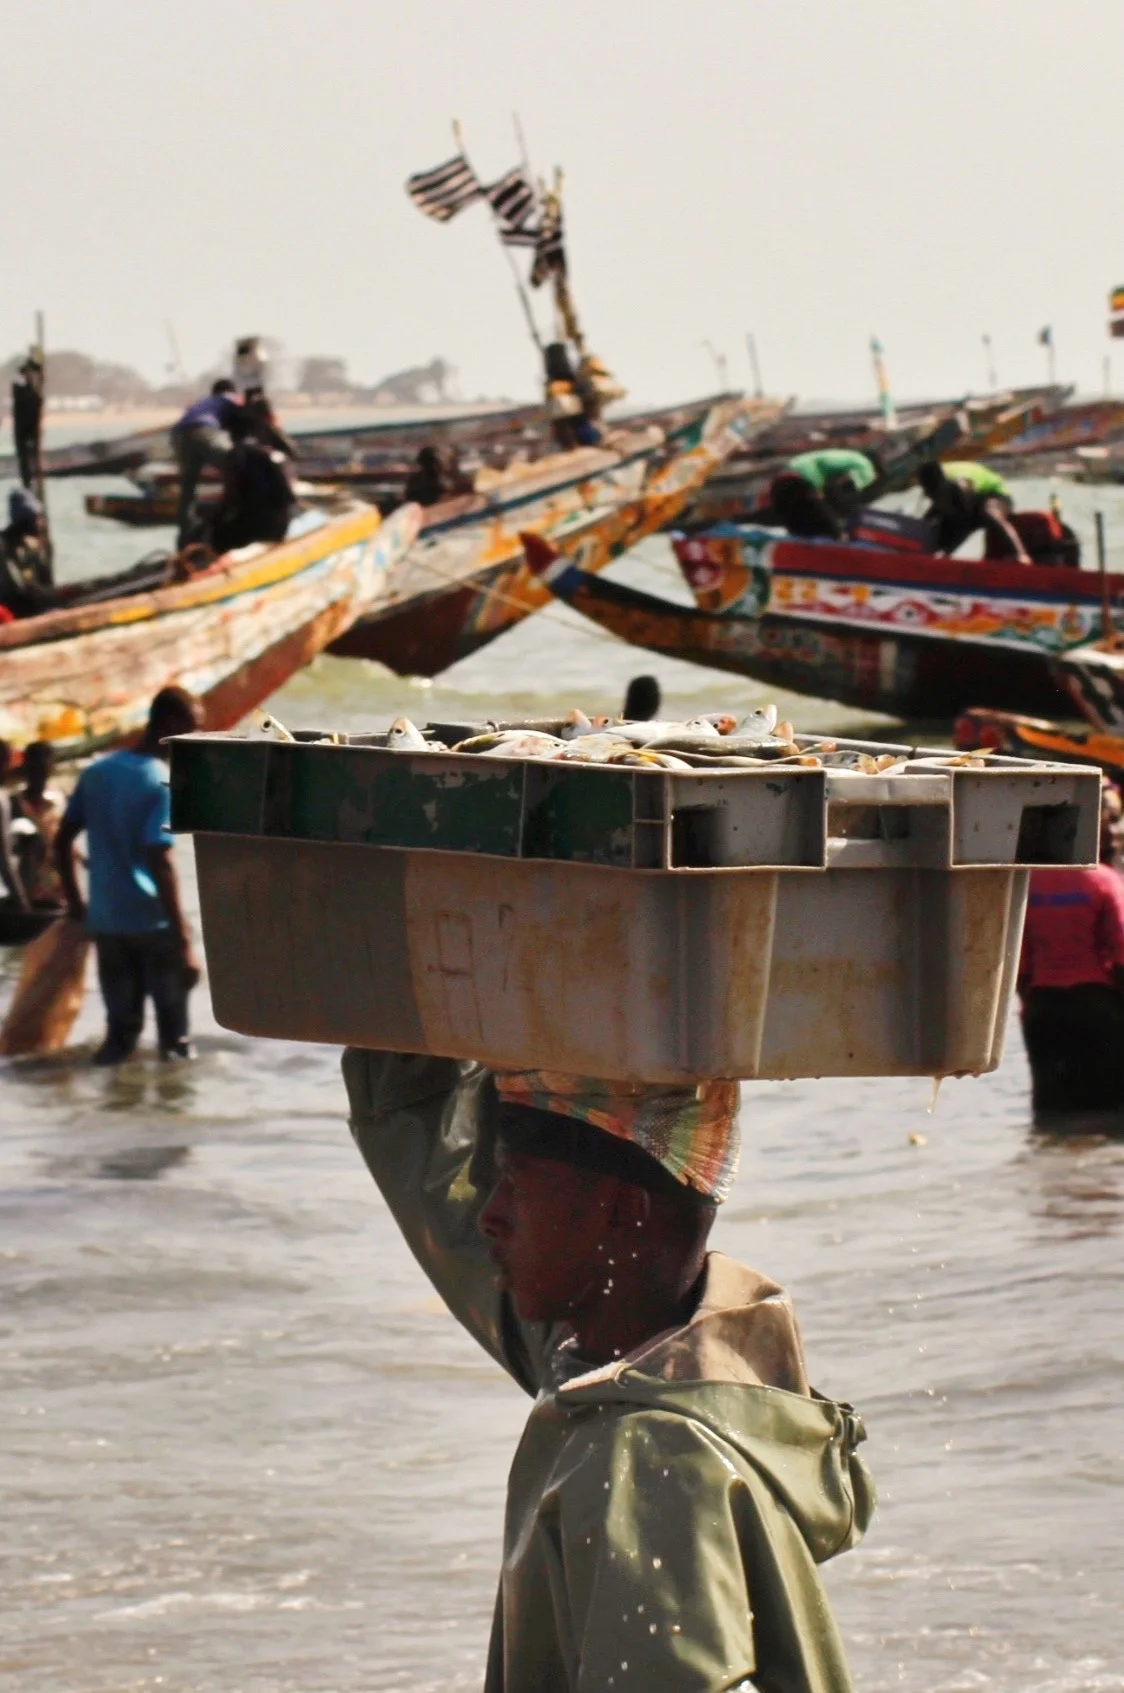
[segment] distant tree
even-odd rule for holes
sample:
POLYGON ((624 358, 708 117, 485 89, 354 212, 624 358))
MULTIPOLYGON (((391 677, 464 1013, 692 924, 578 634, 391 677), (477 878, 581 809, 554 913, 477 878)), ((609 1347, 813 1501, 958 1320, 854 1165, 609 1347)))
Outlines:
POLYGON ((304 359, 301 366, 298 387, 301 392, 313 394, 345 393, 350 391, 351 385, 347 376, 346 362, 343 358, 328 356, 311 356, 304 359))
MULTIPOLYGON (((125 365, 97 360, 80 351, 62 349, 47 352, 46 391, 48 397, 67 398, 94 395, 111 404, 130 404, 148 398, 151 392, 149 385, 139 373, 125 365)), ((6 388, 26 356, 22 352, 14 355, 0 367, 0 381, 6 388)))

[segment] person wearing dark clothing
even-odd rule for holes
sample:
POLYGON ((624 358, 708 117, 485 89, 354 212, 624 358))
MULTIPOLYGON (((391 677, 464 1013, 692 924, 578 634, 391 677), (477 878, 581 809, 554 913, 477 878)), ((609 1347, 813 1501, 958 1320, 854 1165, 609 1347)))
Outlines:
POLYGON ((1124 1108, 1124 881, 1113 864, 1121 833, 1121 795, 1109 785, 1102 801, 1101 863, 1093 869, 1037 869, 1032 872, 1018 981, 1023 1010, 1023 1032, 1032 1078, 1035 1113, 1113 1110, 1124 1108))
POLYGON ((433 506, 446 497, 446 482, 439 454, 435 448, 427 445, 420 450, 417 456, 415 468, 407 479, 404 490, 404 500, 426 507, 433 506))
POLYGON ((971 462, 942 464, 934 459, 920 466, 916 479, 931 503, 923 515, 933 528, 938 552, 951 555, 977 530, 983 529, 988 558, 1030 564, 1030 559, 1019 535, 1011 522, 1012 504, 1003 479, 982 465, 971 462))
POLYGON ((291 461, 295 461, 297 454, 295 442, 281 426, 266 393, 259 388, 247 390, 243 404, 242 430, 253 437, 264 446, 278 452, 291 461))
POLYGON ((194 731, 200 720, 199 706, 182 688, 166 687, 155 696, 140 744, 97 760, 83 772, 69 802, 55 841, 55 860, 72 918, 86 922, 95 942, 100 985, 107 1015, 107 1034, 93 1062, 115 1066, 133 1054, 142 1031, 146 998, 154 1002, 160 1055, 167 1060, 192 1056, 188 1036, 188 996, 201 975, 180 897, 172 853, 165 738, 194 731), (75 866, 75 842, 83 830, 87 834, 89 866, 88 902, 80 893, 75 866))
POLYGON ((648 675, 640 675, 629 681, 621 714, 624 721, 650 721, 656 718, 660 710, 662 699, 660 685, 655 677, 648 675))
POLYGON ((35 349, 20 368, 11 388, 12 428, 21 482, 29 489, 37 484, 41 468, 39 461, 42 413, 44 404, 44 367, 41 353, 35 349))
POLYGON ((215 552, 219 554, 257 542, 279 542, 286 537, 295 501, 282 453, 251 434, 240 436, 229 454, 224 474, 224 497, 212 526, 211 539, 215 552))
POLYGON ((181 549, 192 539, 196 516, 195 495, 200 478, 206 468, 225 469, 242 417, 242 403, 237 397, 234 383, 228 379, 218 379, 212 386, 210 393, 188 407, 171 432, 171 441, 180 476, 177 546, 181 549))
POLYGON ((36 496, 24 487, 16 487, 9 494, 9 524, 0 534, 0 604, 15 618, 34 616, 50 609, 57 604, 58 596, 51 582, 49 560, 43 541, 43 509, 36 496))

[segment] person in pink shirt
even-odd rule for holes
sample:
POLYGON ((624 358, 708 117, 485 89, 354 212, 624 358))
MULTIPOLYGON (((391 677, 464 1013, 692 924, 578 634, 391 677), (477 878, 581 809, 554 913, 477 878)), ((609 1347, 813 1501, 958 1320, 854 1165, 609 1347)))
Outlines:
POLYGON ((1023 1034, 1031 1070, 1035 1113, 1124 1109, 1124 879, 1115 867, 1124 834, 1124 809, 1118 789, 1106 783, 1102 801, 1101 862, 1096 868, 1042 868, 1032 872, 1018 983, 1023 1009, 1023 1034))

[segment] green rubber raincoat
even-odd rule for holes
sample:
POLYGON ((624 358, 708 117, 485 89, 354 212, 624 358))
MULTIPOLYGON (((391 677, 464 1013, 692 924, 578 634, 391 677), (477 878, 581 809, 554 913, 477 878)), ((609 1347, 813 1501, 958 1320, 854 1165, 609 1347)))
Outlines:
POLYGON ((794 1313, 777 1285, 717 1253, 709 1255, 700 1303, 688 1324, 601 1368, 581 1364, 560 1331, 522 1324, 496 1278, 475 1218, 488 1191, 497 1099, 487 1073, 477 1065, 351 1050, 343 1057, 353 1134, 412 1251, 455 1316, 535 1400, 509 1477, 503 1562, 485 1683, 486 1693, 709 1693, 738 1689, 775 1693, 848 1693, 852 1680, 815 1566, 860 1538, 873 1506, 873 1486, 856 1451, 863 1429, 851 1409, 810 1393, 794 1313))

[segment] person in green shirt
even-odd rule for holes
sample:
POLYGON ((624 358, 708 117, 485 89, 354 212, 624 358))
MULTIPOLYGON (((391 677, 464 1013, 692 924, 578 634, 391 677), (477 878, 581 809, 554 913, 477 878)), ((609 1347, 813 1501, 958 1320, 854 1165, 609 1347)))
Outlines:
POLYGON ((792 536, 804 539, 844 539, 863 492, 876 484, 879 469, 869 455, 850 448, 823 448, 795 455, 771 484, 765 506, 755 514, 758 521, 780 523, 792 536))
POLYGON ((1029 564, 1031 560, 1016 529, 1010 520, 1013 509, 1007 486, 1002 477, 984 465, 971 461, 952 461, 942 464, 932 459, 918 469, 918 483, 931 501, 923 516, 933 527, 937 552, 951 555, 977 530, 984 529, 988 558, 1029 564))
POLYGON ((849 1693, 853 1683, 816 1566, 860 1538, 874 1506, 873 1484, 856 1450, 864 1431, 851 1407, 820 1398, 809 1388, 796 1318, 781 1287, 706 1247, 716 1209, 732 1183, 738 1156, 737 1083, 713 1082, 687 1087, 617 1083, 531 1071, 492 1073, 477 1063, 349 1050, 343 1059, 353 1137, 413 1253, 453 1315, 535 1401, 509 1476, 502 1563, 484 1693, 721 1693, 849 1693))

